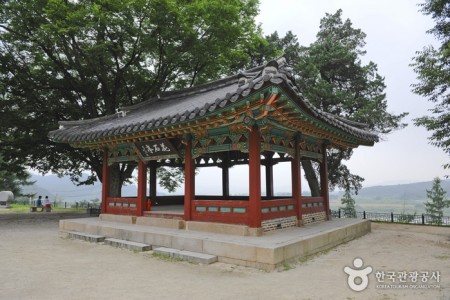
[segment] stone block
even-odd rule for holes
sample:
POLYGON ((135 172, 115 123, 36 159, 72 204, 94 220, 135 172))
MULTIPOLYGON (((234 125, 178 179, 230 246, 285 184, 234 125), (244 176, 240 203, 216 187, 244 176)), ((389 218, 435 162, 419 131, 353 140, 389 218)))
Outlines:
POLYGON ((203 253, 203 240, 189 237, 176 236, 172 236, 172 243, 171 248, 179 249, 180 250, 184 250, 203 253))
POLYGON ((170 248, 160 247, 158 248, 154 248, 154 253, 156 253, 167 256, 181 259, 197 263, 208 264, 214 263, 218 260, 217 256, 201 253, 183 250, 181 250, 170 248))
POLYGON ((291 243, 288 244, 283 247, 284 253, 284 259, 286 260, 290 259, 304 256, 308 248, 307 244, 307 240, 302 240, 297 242, 291 243))
POLYGON ((60 230, 69 231, 85 232, 85 230, 86 224, 69 220, 60 220, 59 222, 59 226, 60 230))
POLYGON ((135 224, 136 222, 136 217, 134 216, 119 215, 107 214, 100 214, 99 219, 101 220, 99 221, 110 222, 114 222, 130 224, 135 224))
POLYGON ((122 236, 121 235, 122 229, 108 226, 100 226, 98 232, 99 235, 102 235, 113 238, 118 238, 119 240, 122 236))
POLYGON ((328 241, 331 246, 334 246, 339 244, 343 242, 346 238, 346 229, 344 228, 339 228, 328 233, 328 241))
POLYGON ((275 265, 285 260, 284 251, 284 247, 266 248, 261 247, 257 247, 256 250, 256 261, 262 263, 268 264, 275 265))
POLYGON ((263 263, 254 261, 247 261, 239 259, 230 258, 226 257, 218 257, 218 262, 229 264, 238 265, 247 267, 254 268, 269 272, 274 270, 276 267, 276 265, 272 264, 263 263))
POLYGON ((178 229, 184 229, 185 227, 185 222, 184 220, 172 219, 159 218, 151 217, 137 217, 136 220, 136 225, 152 226, 159 227, 178 229))
POLYGON ((243 236, 249 236, 249 227, 245 225, 238 225, 218 223, 205 222, 191 221, 186 221, 186 230, 198 231, 216 233, 223 234, 227 234, 243 236))
POLYGON ((150 244, 154 246, 155 247, 166 247, 171 248, 172 246, 172 236, 168 235, 155 233, 145 232, 144 235, 144 243, 150 244))
POLYGON ((75 232, 72 231, 68 232, 67 233, 67 234, 69 238, 82 240, 95 243, 103 242, 105 240, 105 236, 96 235, 79 232, 75 232))
POLYGON ((256 246, 237 244, 227 242, 204 240, 203 243, 203 252, 208 253, 222 257, 234 258, 249 261, 256 261, 256 246))
POLYGON ((248 235, 251 236, 262 236, 264 231, 263 232, 263 228, 248 228, 248 235))
POLYGON ((151 245, 140 243, 129 241, 111 238, 108 238, 104 240, 105 244, 120 248, 123 248, 135 251, 147 251, 151 250, 151 245))

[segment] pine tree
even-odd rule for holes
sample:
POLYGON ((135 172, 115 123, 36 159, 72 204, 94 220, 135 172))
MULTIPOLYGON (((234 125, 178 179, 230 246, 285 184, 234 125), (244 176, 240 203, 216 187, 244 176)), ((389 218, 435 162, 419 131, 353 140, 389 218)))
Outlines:
POLYGON ((446 192, 443 189, 441 185, 441 180, 437 177, 433 179, 433 184, 431 190, 426 190, 429 201, 425 203, 426 212, 431 218, 433 224, 438 225, 442 225, 443 209, 450 206, 450 200, 446 199, 445 196, 446 192))
POLYGON ((344 217, 349 218, 356 218, 355 200, 353 199, 349 190, 346 190, 342 199, 341 200, 341 204, 345 205, 344 206, 342 209, 344 214, 344 217))

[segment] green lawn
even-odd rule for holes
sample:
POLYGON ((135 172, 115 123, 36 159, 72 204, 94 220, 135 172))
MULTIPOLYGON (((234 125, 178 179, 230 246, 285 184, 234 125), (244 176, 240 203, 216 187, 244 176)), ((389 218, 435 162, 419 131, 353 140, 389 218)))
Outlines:
MULTIPOLYGON (((29 205, 19 204, 11 204, 11 208, 9 209, 4 209, 0 210, 0 213, 30 213, 30 207, 29 205)), ((79 211, 86 210, 86 208, 69 208, 53 207, 52 205, 52 211, 79 211)), ((39 211, 40 211, 39 207, 38 210, 39 211)))

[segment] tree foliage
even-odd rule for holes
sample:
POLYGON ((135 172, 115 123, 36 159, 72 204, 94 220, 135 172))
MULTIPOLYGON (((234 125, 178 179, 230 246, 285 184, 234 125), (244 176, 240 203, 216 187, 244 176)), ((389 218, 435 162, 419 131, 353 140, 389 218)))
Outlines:
POLYGON ((346 190, 341 200, 341 204, 345 206, 342 209, 345 218, 356 218, 356 214, 355 201, 352 197, 351 192, 348 190, 346 190))
MULTIPOLYGON (((257 11, 257 0, 234 0, 225 2, 217 0, 170 1, 164 0, 95 0, 83 1, 39 0, 7 1, 0 1, 0 124, 2 135, 0 141, 0 151, 7 160, 17 159, 18 164, 26 165, 42 172, 53 172, 59 175, 70 175, 74 181, 80 180, 82 171, 91 170, 92 174, 85 183, 91 183, 101 176, 101 155, 95 152, 73 149, 68 145, 51 143, 47 138, 48 131, 55 129, 58 121, 88 119, 114 113, 118 108, 138 103, 162 91, 196 85, 239 69, 248 61, 247 46, 259 38, 258 29, 254 22, 257 11)), ((123 181, 130 178, 135 165, 117 165, 112 166, 112 186, 120 186, 123 181)))
MULTIPOLYGON (((385 90, 384 78, 378 72, 377 66, 373 61, 365 64, 360 59, 367 53, 364 49, 366 34, 359 29, 354 28, 350 20, 342 20, 342 9, 333 14, 328 14, 320 21, 320 28, 316 36, 317 40, 308 46, 300 46, 295 35, 289 31, 284 38, 280 38, 276 32, 265 39, 271 46, 258 53, 260 60, 279 51, 284 52, 290 61, 294 63, 294 69, 296 76, 296 82, 306 99, 322 110, 348 119, 357 122, 367 124, 367 128, 383 135, 407 125, 400 121, 408 113, 395 114, 387 112, 387 101, 385 90)), ((353 190, 357 192, 361 187, 362 177, 351 173, 343 161, 350 159, 353 150, 330 150, 328 154, 330 188, 338 187, 347 190, 353 190)), ((309 161, 302 161, 311 190, 314 194, 318 195, 318 189, 317 176, 313 176, 314 168, 309 161)))
POLYGON ((442 223, 443 211, 445 207, 450 207, 450 200, 446 199, 445 196, 446 192, 444 190, 441 185, 441 180, 437 177, 433 179, 433 184, 431 190, 427 190, 427 197, 429 201, 425 203, 426 213, 430 215, 433 224, 441 225, 442 223))
MULTIPOLYGON (((433 115, 427 115, 414 120, 416 126, 422 126, 433 133, 430 138, 431 144, 442 149, 450 156, 450 2, 447 0, 428 0, 421 5, 422 11, 425 15, 430 15, 436 23, 434 27, 428 31, 436 37, 442 44, 437 48, 430 46, 424 47, 422 51, 418 51, 416 57, 411 65, 417 74, 418 83, 412 85, 414 93, 427 98, 430 102, 434 103, 434 107, 428 111, 433 115)), ((450 162, 446 162, 443 168, 450 169, 450 162)))
POLYGON ((28 172, 22 170, 19 172, 11 172, 5 167, 7 163, 3 161, 2 157, 0 155, 0 191, 11 191, 16 197, 21 195, 21 187, 25 185, 30 185, 34 183, 29 180, 31 176, 28 172))

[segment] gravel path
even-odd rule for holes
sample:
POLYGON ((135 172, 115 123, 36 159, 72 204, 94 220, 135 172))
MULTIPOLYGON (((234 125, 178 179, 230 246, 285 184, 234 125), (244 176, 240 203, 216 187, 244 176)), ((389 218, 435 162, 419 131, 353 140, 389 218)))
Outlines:
POLYGON ((372 233, 309 259, 288 264, 276 271, 268 273, 258 270, 219 263, 207 266, 159 258, 148 253, 136 253, 103 245, 62 238, 58 230, 58 219, 63 218, 74 218, 69 214, 52 212, 47 214, 0 215, 0 299, 236 299, 450 299, 450 228, 445 228, 392 224, 372 224, 372 233), (352 261, 358 257, 362 258, 365 266, 372 266, 368 288, 358 293, 349 288, 344 267, 352 267, 352 261), (398 278, 404 270, 408 274, 417 271, 420 276, 439 272, 439 280, 428 278, 427 282, 412 283, 409 276, 405 285, 398 278), (386 276, 383 283, 378 281, 375 276, 377 272, 386 276), (389 274, 396 274, 393 282, 388 279, 389 274))

